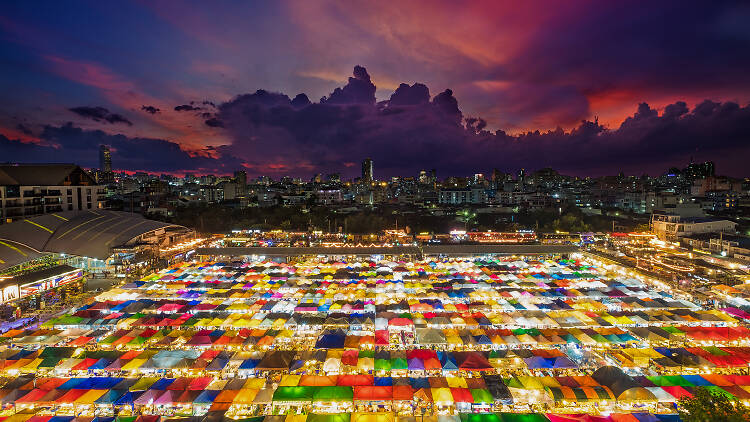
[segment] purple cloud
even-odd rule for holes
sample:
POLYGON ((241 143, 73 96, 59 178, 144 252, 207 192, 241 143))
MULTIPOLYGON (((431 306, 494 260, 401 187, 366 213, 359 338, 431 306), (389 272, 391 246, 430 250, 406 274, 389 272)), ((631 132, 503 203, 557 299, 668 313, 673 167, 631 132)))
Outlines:
POLYGON ((72 112, 82 117, 90 119, 99 122, 104 122, 112 124, 121 123, 132 127, 132 122, 119 114, 109 112, 109 110, 103 107, 95 107, 81 106, 68 109, 72 112))
POLYGON ((748 150, 747 140, 750 135, 750 109, 731 102, 717 103, 706 101, 689 110, 684 102, 671 103, 661 114, 644 103, 616 129, 608 129, 596 122, 585 120, 571 130, 534 131, 512 136, 502 131, 488 132, 486 120, 478 117, 464 118, 452 91, 448 88, 429 100, 429 89, 422 84, 400 85, 390 99, 376 104, 368 97, 374 88, 365 69, 358 67, 345 87, 335 89, 328 99, 318 103, 292 102, 287 95, 260 90, 252 94, 241 95, 218 106, 217 118, 233 138, 232 144, 217 148, 225 156, 239 157, 257 168, 263 168, 264 162, 284 162, 283 171, 331 171, 349 171, 344 163, 357 162, 364 157, 372 157, 383 174, 410 175, 420 168, 438 168, 445 174, 466 174, 498 168, 513 170, 520 167, 537 168, 552 166, 576 175, 585 175, 590 171, 611 173, 623 170, 658 172, 694 153, 698 159, 714 159, 731 172, 740 170, 729 151, 748 150))

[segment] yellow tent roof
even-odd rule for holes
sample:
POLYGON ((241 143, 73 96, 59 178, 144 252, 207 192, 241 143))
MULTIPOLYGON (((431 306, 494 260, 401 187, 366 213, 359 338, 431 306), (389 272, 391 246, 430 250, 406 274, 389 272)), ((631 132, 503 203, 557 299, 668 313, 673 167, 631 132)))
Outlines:
POLYGON ((351 422, 394 422, 394 414, 391 412, 380 412, 378 413, 353 413, 351 416, 351 422))
POLYGON ((90 390, 85 393, 74 401, 75 404, 92 404, 98 399, 105 394, 109 390, 103 389, 93 389, 95 390, 90 390))
POLYGON ((447 383, 450 388, 468 388, 468 386, 465 379, 460 377, 446 377, 446 379, 447 383))
POLYGON ((240 390, 239 390, 238 394, 234 397, 233 404, 252 404, 253 400, 260 390, 251 388, 245 388, 240 390))
POLYGON ((432 388, 431 391, 432 396, 435 403, 453 403, 453 397, 449 388, 432 388))
POLYGON ((291 415, 287 415, 285 420, 283 421, 286 422, 305 422, 308 415, 304 414, 289 414, 291 415))
POLYGON ((144 359, 136 358, 131 360, 124 365, 123 365, 121 369, 124 370, 133 370, 138 368, 144 364, 147 360, 148 359, 144 359))
POLYGON ((301 376, 302 375, 297 375, 292 374, 288 375, 284 375, 280 383, 279 382, 279 386, 297 386, 299 383, 301 376))
POLYGON ((43 359, 39 358, 37 358, 22 367, 21 370, 28 370, 32 371, 36 369, 43 361, 43 359))

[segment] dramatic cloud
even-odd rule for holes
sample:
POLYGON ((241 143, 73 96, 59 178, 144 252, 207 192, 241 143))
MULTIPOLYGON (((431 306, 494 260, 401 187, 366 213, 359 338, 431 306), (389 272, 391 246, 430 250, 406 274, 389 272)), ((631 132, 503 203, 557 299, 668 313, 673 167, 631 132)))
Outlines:
POLYGON ((103 107, 92 107, 82 106, 68 109, 72 112, 82 117, 90 119, 99 122, 104 122, 112 124, 121 123, 132 127, 132 122, 119 114, 109 112, 109 110, 103 107))
POLYGON ((420 168, 437 168, 446 174, 466 174, 498 168, 510 171, 520 167, 532 169, 551 166, 576 175, 586 175, 589 170, 603 174, 621 170, 661 172, 670 165, 681 165, 692 154, 698 159, 713 159, 721 165, 736 167, 737 154, 750 153, 750 109, 731 102, 719 103, 704 101, 690 111, 684 101, 668 105, 661 114, 644 102, 615 129, 609 129, 595 121, 584 120, 570 131, 557 130, 510 135, 501 130, 490 132, 484 119, 477 117, 464 118, 452 90, 447 89, 430 99, 429 89, 423 84, 400 85, 390 99, 376 104, 370 95, 375 89, 365 69, 358 66, 346 85, 318 103, 310 103, 298 95, 294 100, 283 94, 259 90, 252 94, 241 95, 221 105, 212 125, 222 124, 235 141, 217 149, 225 156, 237 157, 255 169, 274 172, 267 163, 286 163, 279 172, 289 172, 295 169, 352 172, 343 164, 371 156, 382 174, 410 175, 420 168))
MULTIPOLYGON (((690 146, 666 137, 705 111, 696 109, 706 98, 744 110, 750 99, 750 5, 741 1, 704 2, 668 0, 656 2, 518 2, 434 0, 426 8, 423 2, 406 0, 394 7, 387 2, 286 1, 255 4, 240 2, 214 7, 206 2, 185 7, 178 2, 134 2, 126 10, 111 1, 94 8, 71 2, 50 2, 40 9, 31 2, 16 2, 3 10, 0 26, 0 55, 7 59, 0 68, 0 132, 9 138, 35 143, 45 123, 57 126, 71 117, 60 115, 60 109, 77 105, 97 105, 123 114, 134 125, 112 124, 100 117, 99 129, 128 136, 167 139, 190 151, 212 146, 241 154, 254 174, 300 175, 341 169, 344 175, 354 175, 361 157, 378 155, 377 175, 414 174, 422 168, 439 167, 443 175, 522 166, 531 169, 556 163, 580 175, 624 171, 653 173, 690 159, 715 159, 721 173, 748 175, 741 148, 719 154, 720 133, 739 134, 737 126, 716 128, 714 135, 690 146), (633 153, 618 156, 626 147, 606 145, 628 129, 633 153), (258 89, 289 96, 276 105, 262 102, 259 94, 249 99, 258 89), (116 45, 119 54, 79 41, 82 33, 98 34, 97 45, 116 45), (658 135, 649 123, 672 121, 658 135), (668 146, 661 157, 653 157, 654 143, 668 146), (15 126, 21 122, 34 132, 30 136, 15 126), (629 117, 639 128, 619 127, 629 117), (648 103, 648 109, 635 116, 638 103, 648 103), (159 114, 143 109, 143 105, 161 109, 159 114), (356 63, 363 64, 353 74, 346 74, 356 63)), ((713 109, 708 125, 719 121, 713 109)))
POLYGON ((389 102, 390 105, 398 106, 403 105, 415 105, 427 103, 430 99, 429 88, 425 85, 420 83, 416 83, 410 86, 408 84, 402 83, 391 96, 389 102))
POLYGON ((101 143, 111 146, 113 167, 117 170, 137 170, 157 172, 193 172, 197 171, 212 172, 229 172, 242 165, 231 157, 220 160, 213 157, 217 154, 212 147, 199 151, 185 151, 176 143, 161 139, 143 138, 133 138, 122 135, 112 135, 99 130, 85 130, 77 127, 70 123, 60 126, 45 126, 40 136, 41 143, 26 143, 0 135, 0 149, 3 153, 3 161, 12 162, 71 162, 88 167, 96 167, 98 163, 98 148, 101 143))
POLYGON ((155 114, 160 113, 161 110, 160 109, 153 106, 142 105, 141 110, 151 114, 155 114))
POLYGON ((376 87, 371 81, 370 77, 365 68, 360 66, 354 66, 353 77, 350 77, 347 85, 342 88, 337 88, 330 94, 328 98, 322 98, 320 103, 337 104, 374 104, 376 87))
POLYGON ((185 105, 180 105, 175 107, 174 110, 177 111, 194 111, 201 110, 201 108, 188 104, 183 104, 185 105))
POLYGON ((33 131, 24 125, 19 123, 16 127, 19 131, 25 135, 29 136, 33 136, 33 131))
MULTIPOLYGON (((223 122, 221 121, 215 117, 211 117, 212 118, 209 118, 204 122, 207 126, 212 127, 223 127, 223 122)), ((204 115, 204 117, 210 117, 208 116, 204 115)))

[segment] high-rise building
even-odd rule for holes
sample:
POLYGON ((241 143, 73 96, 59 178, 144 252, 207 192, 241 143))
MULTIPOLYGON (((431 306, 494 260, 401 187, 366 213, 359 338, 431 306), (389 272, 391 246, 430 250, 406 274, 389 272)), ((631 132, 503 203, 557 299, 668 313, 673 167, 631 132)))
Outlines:
POLYGON ((101 171, 106 172, 112 172, 111 153, 109 146, 101 144, 100 146, 99 159, 99 166, 101 171))
POLYGON ((102 184, 110 184, 114 183, 114 175, 112 171, 111 151, 108 145, 101 144, 99 150, 99 170, 97 183, 102 184))
POLYGON ((247 176, 246 171, 242 170, 234 171, 234 176, 235 182, 237 186, 237 196, 241 197, 245 197, 247 194, 247 176))
POLYGON ((373 181, 373 163, 372 159, 368 158, 366 158, 362 163, 362 180, 365 181, 369 182, 373 181))

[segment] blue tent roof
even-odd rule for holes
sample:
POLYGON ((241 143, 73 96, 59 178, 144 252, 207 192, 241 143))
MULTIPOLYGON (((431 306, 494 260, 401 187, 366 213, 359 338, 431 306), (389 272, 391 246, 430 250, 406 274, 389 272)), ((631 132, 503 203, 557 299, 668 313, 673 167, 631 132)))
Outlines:
POLYGON ((205 390, 200 393, 200 394, 194 401, 194 403, 213 403, 214 400, 218 395, 221 391, 217 390, 205 390))
POLYGON ((534 356, 530 358, 525 358, 524 361, 530 369, 549 368, 553 368, 553 359, 546 359, 539 356, 534 356))
POLYGON ((109 390, 100 397, 94 403, 101 404, 111 404, 115 402, 129 391, 127 390, 109 390))
POLYGON ((374 380, 374 386, 391 386, 393 385, 393 381, 391 377, 375 377, 374 380))
POLYGON ((123 405, 132 404, 137 397, 141 394, 146 392, 144 392, 135 394, 133 392, 127 391, 112 404, 117 405, 123 405))
POLYGON ((58 387, 58 389, 65 390, 73 389, 74 388, 78 388, 78 384, 79 385, 89 380, 86 378, 71 378, 58 387))
POLYGON ((415 390, 421 388, 430 388, 429 378, 409 378, 409 382, 410 384, 415 390))
POLYGON ((88 368, 89 370, 94 369, 103 369, 113 362, 112 360, 101 358, 91 366, 88 368))
POLYGON ((458 365, 454 357, 450 353, 446 352, 438 352, 439 359, 444 370, 458 370, 458 365))
POLYGON ((315 348, 322 349, 336 349, 343 348, 345 340, 346 335, 335 333, 337 334, 324 334, 320 337, 316 343, 315 348))
POLYGON ((155 382, 155 383, 151 385, 150 389, 160 390, 164 390, 175 381, 175 378, 160 378, 160 379, 155 382))
POLYGON ((253 369, 257 366, 260 361, 259 359, 247 359, 240 365, 239 369, 253 369))

